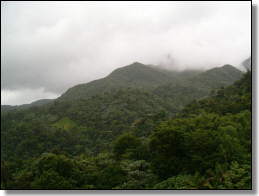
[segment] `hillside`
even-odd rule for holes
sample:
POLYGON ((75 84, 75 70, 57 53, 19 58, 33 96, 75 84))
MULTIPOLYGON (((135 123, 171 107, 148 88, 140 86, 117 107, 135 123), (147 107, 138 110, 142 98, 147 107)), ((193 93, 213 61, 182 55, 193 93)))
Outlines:
POLYGON ((67 151, 69 153, 79 154, 83 149, 88 148, 89 152, 96 154, 105 149, 109 150, 113 146, 110 142, 117 138, 120 134, 127 132, 134 123, 138 119, 148 115, 156 114, 162 111, 166 111, 168 115, 172 115, 175 110, 175 106, 171 103, 166 101, 155 95, 136 89, 128 88, 126 89, 120 89, 105 93, 102 95, 98 95, 85 99, 81 99, 75 102, 60 102, 56 101, 43 107, 29 108, 25 110, 20 110, 12 113, 8 112, 2 116, 3 136, 2 147, 3 153, 1 154, 4 159, 10 159, 7 157, 22 157, 27 158, 32 155, 36 157, 35 150, 40 153, 44 149, 52 150, 57 144, 60 149, 67 151), (64 149, 62 146, 66 145, 66 139, 60 141, 66 134, 70 135, 70 142, 74 143, 82 147, 78 149, 71 146, 64 149), (32 127, 35 131, 40 130, 35 141, 35 135, 21 134, 21 131, 31 130, 32 127), (17 145, 22 146, 31 146, 21 156, 19 153, 19 149, 15 149, 17 145), (60 129, 67 131, 59 133, 59 139, 57 138, 53 141, 54 134, 58 134, 60 129), (6 132, 4 127, 9 125, 10 122, 14 125, 6 132), (12 135, 16 135, 17 139, 13 141, 8 140, 12 135), (15 119, 15 123, 11 121, 15 119), (43 136, 44 140, 40 140, 43 136), (11 151, 6 149, 12 149, 11 151))
POLYGON ((53 101, 53 99, 40 99, 42 100, 38 100, 29 104, 25 104, 13 106, 9 105, 1 105, 1 113, 11 110, 16 110, 14 109, 19 110, 24 109, 34 106, 41 106, 45 104, 49 103, 53 101))
POLYGON ((241 78, 243 74, 240 70, 230 65, 227 64, 221 67, 217 67, 206 71, 195 77, 190 80, 191 82, 195 82, 195 80, 198 80, 199 82, 209 86, 212 88, 217 88, 217 89, 228 85, 241 78))
POLYGON ((231 84, 238 79, 241 78, 243 73, 241 71, 230 65, 224 65, 223 67, 219 67, 211 69, 191 78, 173 83, 162 85, 156 88, 152 92, 155 94, 163 97, 170 98, 172 102, 178 106, 178 111, 184 108, 185 105, 195 99, 199 99, 208 96, 212 89, 218 89, 226 86, 231 84))
POLYGON ((222 88, 217 91, 212 91, 209 98, 198 100, 200 101, 194 101, 186 105, 186 107, 178 115, 185 116, 193 114, 197 114, 202 110, 207 111, 205 112, 215 113, 219 114, 224 115, 228 113, 236 114, 245 110, 249 110, 251 112, 252 108, 251 95, 251 71, 246 72, 241 79, 236 81, 233 85, 228 86, 224 88, 222 88))

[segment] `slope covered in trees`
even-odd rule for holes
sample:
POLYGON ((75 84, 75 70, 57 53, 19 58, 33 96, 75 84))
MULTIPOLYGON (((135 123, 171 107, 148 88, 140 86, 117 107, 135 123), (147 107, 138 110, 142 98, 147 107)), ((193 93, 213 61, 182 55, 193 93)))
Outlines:
POLYGON ((239 70, 229 65, 224 65, 223 67, 210 69, 210 70, 203 72, 196 76, 185 80, 160 86, 151 91, 155 94, 168 98, 170 98, 173 103, 178 106, 177 111, 183 109, 186 104, 196 99, 204 98, 204 97, 208 96, 211 90, 216 89, 227 86, 227 85, 231 84, 242 76, 242 72, 239 70))
POLYGON ((105 149, 111 149, 112 141, 121 134, 129 130, 136 120, 150 114, 155 114, 166 110, 168 115, 171 115, 175 109, 173 104, 164 100, 157 96, 137 89, 124 89, 114 90, 101 95, 97 95, 87 99, 82 99, 75 102, 60 102, 56 101, 43 107, 33 107, 27 110, 10 112, 2 116, 2 156, 8 160, 14 157, 22 157, 35 156, 43 152, 57 146, 61 149, 73 155, 78 155, 83 152, 88 151, 95 154, 105 149), (70 147, 66 146, 68 142, 72 145, 70 147), (26 152, 22 153, 24 147, 26 152), (16 139, 12 139, 15 134, 16 139))
MULTIPOLYGON (((44 106, 36 106, 23 110, 9 111, 1 115, 1 188, 6 189, 251 189, 251 72, 248 72, 231 86, 211 91, 209 97, 187 104, 181 112, 176 113, 180 108, 171 95, 154 93, 159 87, 151 89, 145 88, 113 88, 89 97, 82 97, 72 101, 58 99, 44 106)), ((236 74, 229 65, 211 71, 209 74, 219 73, 218 82, 211 82, 209 88, 216 88, 233 80, 238 74, 232 78, 227 75, 236 74), (220 86, 212 86, 216 83, 220 86)), ((196 76, 177 81, 183 85, 189 81, 194 81, 196 76)), ((202 79, 204 73, 206 77, 206 72, 199 75, 202 79)), ((124 74, 128 71, 118 70, 124 74)), ((200 80, 196 83, 201 85, 200 80)))
POLYGON ((192 114, 198 114, 201 109, 211 113, 223 114, 224 115, 228 113, 236 114, 243 110, 249 110, 251 113, 251 71, 247 71, 240 80, 236 81, 233 85, 223 88, 223 87, 216 92, 215 90, 211 91, 211 93, 210 98, 199 100, 198 102, 194 100, 194 101, 187 105, 184 110, 180 113, 182 116, 186 116, 192 114))

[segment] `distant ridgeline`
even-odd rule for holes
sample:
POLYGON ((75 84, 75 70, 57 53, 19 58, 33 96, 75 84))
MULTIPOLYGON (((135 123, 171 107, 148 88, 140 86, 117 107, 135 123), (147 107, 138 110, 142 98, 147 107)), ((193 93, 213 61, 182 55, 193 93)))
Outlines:
POLYGON ((48 103, 52 102, 55 99, 40 99, 42 100, 38 100, 29 104, 18 105, 14 106, 8 105, 1 105, 1 113, 4 112, 11 110, 16 110, 14 109, 19 110, 24 109, 34 106, 41 106, 48 103))
POLYGON ((244 73, 230 65, 226 65, 206 71, 188 71, 178 72, 163 70, 139 63, 133 64, 117 69, 105 78, 78 85, 69 89, 59 98, 41 106, 29 107, 25 109, 10 110, 4 112, 1 105, 1 185, 2 189, 251 189, 251 71, 244 73))

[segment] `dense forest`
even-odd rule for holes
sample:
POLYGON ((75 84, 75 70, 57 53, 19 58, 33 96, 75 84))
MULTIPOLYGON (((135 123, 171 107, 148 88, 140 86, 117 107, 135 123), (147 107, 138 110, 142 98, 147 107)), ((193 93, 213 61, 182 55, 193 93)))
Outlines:
POLYGON ((193 71, 177 72, 167 71, 138 63, 117 69, 105 78, 71 88, 59 98, 40 106, 35 105, 30 107, 21 109, 15 108, 1 111, 1 189, 7 189, 248 189, 252 189, 251 143, 251 71, 244 73, 229 65, 205 71, 193 71))

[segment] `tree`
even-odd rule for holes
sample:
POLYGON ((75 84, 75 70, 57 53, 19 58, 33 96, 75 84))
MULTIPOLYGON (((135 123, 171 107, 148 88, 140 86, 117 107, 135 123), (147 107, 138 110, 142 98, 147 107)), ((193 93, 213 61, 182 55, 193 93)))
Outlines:
POLYGON ((122 159, 123 155, 125 155, 125 158, 133 158, 133 160, 136 156, 136 150, 141 144, 141 140, 138 138, 132 135, 128 134, 123 134, 125 135, 122 135, 115 141, 114 146, 113 152, 114 152, 115 159, 120 160, 122 159))
POLYGON ((159 183, 155 185, 154 189, 190 189, 191 187, 191 175, 179 175, 171 177, 166 180, 159 183))
POLYGON ((144 160, 139 160, 135 161, 131 160, 124 160, 121 162, 121 166, 124 172, 125 171, 127 173, 126 178, 126 182, 124 183, 119 187, 117 188, 128 189, 145 189, 152 188, 156 182, 157 180, 155 175, 151 172, 150 168, 150 164, 144 160))
POLYGON ((74 189, 80 186, 84 180, 82 176, 79 168, 77 162, 63 155, 49 154, 44 154, 40 159, 40 160, 36 162, 37 169, 36 173, 36 177, 34 181, 32 183, 32 188, 35 189, 74 189))
POLYGON ((109 165, 104 169, 100 172, 99 181, 97 187, 97 188, 102 189, 111 189, 122 184, 126 181, 126 174, 121 168, 119 163, 117 162, 116 162, 109 165))
POLYGON ((76 184, 76 181, 71 179, 67 179, 62 176, 58 173, 56 172, 52 169, 45 171, 43 171, 42 175, 37 178, 32 184, 32 189, 74 189, 77 187, 73 186, 76 184))
POLYGON ((183 162, 185 157, 184 148, 184 132, 183 128, 177 126, 173 126, 174 122, 172 119, 163 123, 156 128, 155 132, 151 135, 150 142, 151 165, 151 168, 154 173, 157 174, 160 179, 166 179, 171 176, 176 175, 182 170, 183 166, 183 162))
POLYGON ((1 164, 1 188, 6 189, 10 189, 12 188, 13 180, 13 173, 14 171, 11 164, 9 162, 3 161, 1 164))
POLYGON ((219 187, 222 189, 251 189, 251 166, 249 165, 241 165, 237 162, 235 161, 231 163, 230 168, 223 176, 224 176, 224 179, 223 184, 219 187))

